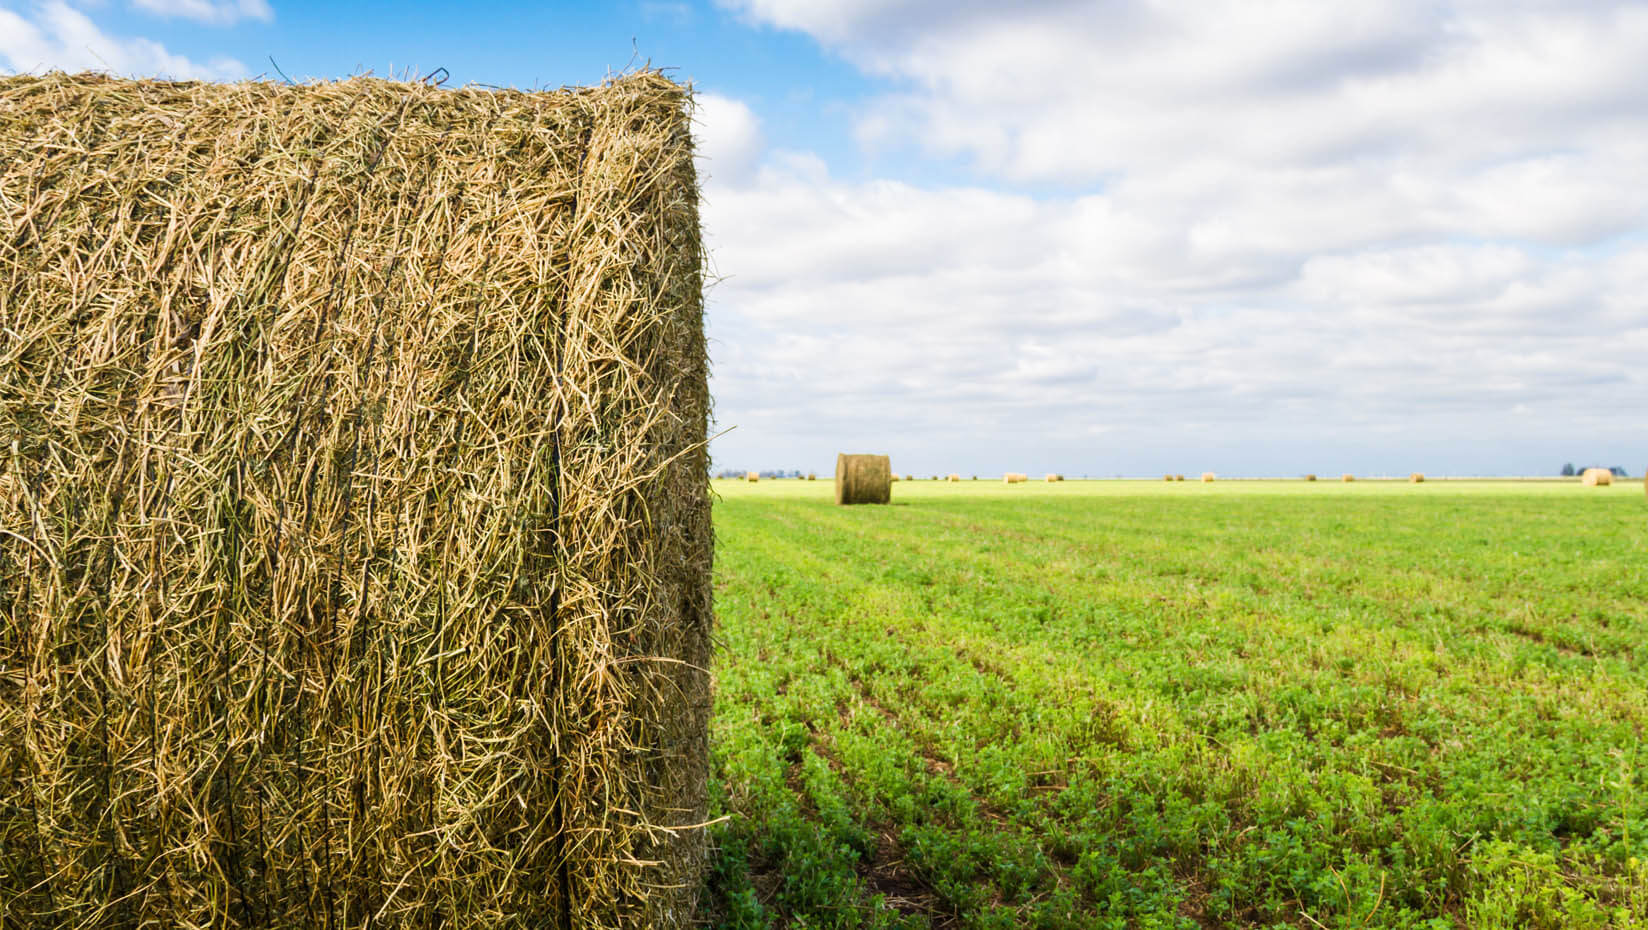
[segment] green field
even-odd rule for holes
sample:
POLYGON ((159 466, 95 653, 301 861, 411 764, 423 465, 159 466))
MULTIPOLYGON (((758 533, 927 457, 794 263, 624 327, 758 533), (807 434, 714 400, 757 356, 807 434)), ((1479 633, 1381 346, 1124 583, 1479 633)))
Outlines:
POLYGON ((892 507, 833 507, 829 482, 716 482, 718 678, 713 735, 716 843, 707 919, 734 927, 1591 927, 1648 925, 1648 505, 1639 481, 1596 490, 1566 484, 1263 482, 896 483, 892 507))

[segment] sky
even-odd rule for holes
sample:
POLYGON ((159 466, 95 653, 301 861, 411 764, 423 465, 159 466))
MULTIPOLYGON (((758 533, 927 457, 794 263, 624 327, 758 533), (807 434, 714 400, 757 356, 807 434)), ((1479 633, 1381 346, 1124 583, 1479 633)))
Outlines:
POLYGON ((655 66, 694 86, 705 234, 713 278, 707 297, 718 468, 832 471, 835 452, 887 452, 900 473, 1259 474, 1549 474, 1566 463, 1620 465, 1639 475, 1648 461, 1648 3, 1593 0, 1106 0, 1099 2, 944 0, 623 0, 599 4, 330 4, 277 0, 0 0, 0 70, 90 69, 132 75, 223 80, 449 73, 449 82, 537 88, 590 83, 632 68, 655 66))

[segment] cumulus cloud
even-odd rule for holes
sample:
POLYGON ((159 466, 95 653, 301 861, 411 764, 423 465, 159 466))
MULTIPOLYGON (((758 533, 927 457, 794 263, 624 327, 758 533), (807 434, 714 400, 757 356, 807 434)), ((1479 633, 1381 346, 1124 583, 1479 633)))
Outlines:
POLYGON ((947 0, 722 0, 748 23, 806 32, 886 88, 858 104, 858 142, 889 157, 960 162, 976 180, 965 187, 839 179, 814 158, 776 151, 735 183, 711 184, 705 217, 723 283, 712 299, 720 416, 754 428, 721 446, 735 456, 808 449, 811 435, 903 442, 914 455, 965 454, 984 467, 1077 468, 1161 470, 1172 448, 1226 449, 1238 469, 1265 470, 1301 449, 1334 442, 1363 456, 1473 438, 1503 452, 1504 440, 1648 434, 1640 359, 1648 348, 1648 110, 1648 8, 1636 3, 1460 0, 1159 3, 947 0))
POLYGON ((704 92, 696 95, 694 117, 697 163, 700 176, 715 178, 724 183, 740 182, 748 179, 765 145, 758 120, 747 104, 735 99, 712 93, 704 92))
POLYGON ((218 57, 202 63, 168 51, 162 44, 146 38, 108 35, 80 10, 58 0, 52 0, 23 13, 0 7, 0 67, 13 72, 38 72, 55 69, 69 71, 96 70, 123 75, 228 80, 246 76, 245 66, 232 58, 218 57))
MULTIPOLYGON (((709 185, 704 222, 723 280, 710 295, 718 417, 740 429, 718 443, 718 459, 781 465, 825 461, 835 445, 893 446, 915 470, 949 469, 958 458, 981 470, 1006 467, 1185 470, 1185 449, 1231 447, 1225 468, 1279 469, 1303 447, 1375 441, 1400 428, 1408 456, 1414 443, 1617 429, 1621 416, 1641 418, 1648 325, 1641 298, 1648 248, 1606 255, 1488 243, 1367 246, 1309 255, 1269 281, 1225 273, 1226 257, 1185 248, 1137 203, 1110 194, 1056 200, 985 188, 925 190, 905 183, 841 181, 783 157, 770 159, 745 186, 709 185), (1598 407, 1596 390, 1617 392, 1620 406, 1598 407)), ((1376 457, 1360 446, 1356 455, 1331 467, 1362 470, 1376 457)))
POLYGON ((979 467, 1141 472, 1192 469, 1182 456, 1222 454, 1224 470, 1284 472, 1303 456, 1318 455, 1311 470, 1532 468, 1581 445, 1634 460, 1648 454, 1648 379, 1640 364, 1648 342, 1648 126, 1639 88, 1648 84, 1648 7, 1620 3, 1472 2, 1201 4, 1035 2, 1027 4, 727 0, 747 21, 807 32, 886 86, 859 106, 858 138, 866 148, 969 165, 975 180, 966 187, 922 185, 918 169, 903 180, 844 180, 807 155, 772 151, 740 183, 711 184, 705 222, 723 281, 711 300, 719 416, 742 432, 721 441, 717 453, 752 465, 819 462, 839 443, 900 448, 915 471, 948 470, 958 458, 979 467))
POLYGON ((154 15, 187 19, 212 25, 229 25, 244 19, 251 19, 267 22, 273 19, 273 11, 267 0, 133 0, 133 6, 154 15))

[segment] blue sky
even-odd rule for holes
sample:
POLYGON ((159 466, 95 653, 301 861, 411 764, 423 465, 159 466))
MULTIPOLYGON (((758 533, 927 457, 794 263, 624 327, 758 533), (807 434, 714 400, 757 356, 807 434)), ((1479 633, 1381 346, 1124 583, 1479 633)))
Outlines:
POLYGON ((585 83, 648 62, 697 86, 705 229, 719 281, 710 289, 709 320, 719 427, 736 427, 713 446, 718 467, 829 469, 836 451, 890 452, 900 472, 1064 471, 1068 474, 1546 473, 1569 461, 1643 468, 1648 459, 1648 72, 1648 4, 1599 0, 1301 0, 1156 3, 1139 0, 728 0, 577 5, 324 5, 271 0, 0 0, 0 70, 96 69, 128 74, 237 79, 282 72, 296 79, 449 70, 452 81, 530 87, 585 83))

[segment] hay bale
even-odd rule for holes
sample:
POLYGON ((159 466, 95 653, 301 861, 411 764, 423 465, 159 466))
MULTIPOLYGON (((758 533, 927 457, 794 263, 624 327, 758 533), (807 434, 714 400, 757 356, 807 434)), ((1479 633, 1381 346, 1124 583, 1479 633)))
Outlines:
POLYGON ((1416 473, 1411 473, 1409 479, 1410 483, 1422 483, 1425 481, 1425 477, 1423 473, 1414 472, 1416 473))
POLYGON ((1028 475, 1023 473, 1005 473, 1003 479, 1005 484, 1025 483, 1028 479, 1028 475))
POLYGON ((759 472, 751 471, 746 473, 746 481, 752 483, 758 482, 760 478, 759 472))
POLYGON ((1177 482, 1182 482, 1185 480, 1185 476, 1182 474, 1175 474, 1172 479, 1177 482))
POLYGON ((1204 483, 1211 483, 1215 481, 1215 474, 1212 472, 1203 472, 1200 480, 1204 483))
POLYGON ((806 481, 816 481, 816 473, 809 472, 806 476, 806 481))
POLYGON ((947 476, 947 481, 953 483, 959 483, 961 480, 960 474, 952 473, 947 476))
POLYGON ((0 528, 0 831, 0 922, 10 926, 687 927, 702 869, 706 786, 711 543, 700 244, 687 91, 650 71, 588 89, 535 93, 359 79, 298 85, 137 82, 85 75, 0 76, 0 528))
POLYGON ((905 474, 903 480, 908 481, 914 480, 912 474, 905 474))
POLYGON ((835 497, 837 505, 868 504, 886 504, 890 502, 890 483, 897 478, 891 473, 889 456, 866 454, 838 454, 835 476, 835 497))
POLYGON ((1306 474, 1303 479, 1307 482, 1313 482, 1317 481, 1317 476, 1314 474, 1306 474))
POLYGON ((1064 478, 1062 474, 1052 473, 1047 473, 1044 480, 1048 483, 1062 482, 1064 478))
POLYGON ((1174 476, 1171 474, 1166 474, 1163 478, 1164 482, 1171 482, 1174 480, 1174 476))
POLYGON ((1341 478, 1341 481, 1345 483, 1350 483, 1355 481, 1355 475, 1348 473, 1344 473, 1341 478))
POLYGON ((1586 486, 1611 486, 1613 482, 1613 474, 1611 470, 1603 468, 1586 468, 1582 474, 1581 483, 1586 486))

